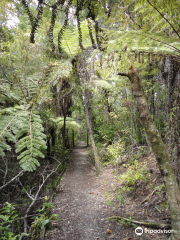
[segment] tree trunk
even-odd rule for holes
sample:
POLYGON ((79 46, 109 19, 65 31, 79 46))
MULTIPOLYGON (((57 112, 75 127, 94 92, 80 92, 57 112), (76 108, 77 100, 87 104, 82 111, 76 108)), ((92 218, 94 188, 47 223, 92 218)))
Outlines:
POLYGON ((66 129, 65 142, 65 147, 66 149, 70 149, 70 143, 69 138, 68 129, 66 129))
POLYGON ((93 133, 92 128, 91 122, 88 110, 86 107, 86 105, 84 105, 85 116, 86 118, 87 126, 89 134, 91 141, 92 146, 95 159, 95 166, 97 170, 98 175, 99 174, 101 170, 100 162, 99 159, 97 151, 95 144, 93 133))
POLYGON ((51 155, 54 156, 55 156, 55 151, 56 137, 56 132, 54 128, 53 127, 50 131, 51 137, 51 145, 52 143, 51 148, 51 155))
POLYGON ((82 90, 82 98, 84 106, 84 110, 86 119, 87 126, 93 150, 95 161, 95 165, 97 172, 97 174, 99 174, 101 170, 101 166, 97 151, 95 144, 93 132, 92 127, 90 109, 89 110, 90 105, 91 93, 87 88, 86 86, 90 79, 90 74, 88 70, 86 60, 93 50, 89 51, 88 47, 83 54, 84 55, 78 55, 78 62, 76 58, 73 64, 73 67, 75 72, 79 77, 80 82, 82 90))
POLYGON ((177 183, 175 174, 170 163, 170 160, 166 150, 166 148, 151 116, 147 102, 139 74, 137 69, 134 69, 132 64, 127 74, 123 73, 119 73, 118 75, 126 76, 130 79, 131 83, 132 92, 134 97, 136 101, 137 108, 139 112, 141 120, 146 132, 149 141, 151 145, 152 149, 155 154, 159 169, 163 177, 166 189, 171 218, 171 223, 173 231, 170 240, 180 240, 180 191, 177 183))
POLYGON ((52 158, 50 157, 51 155, 51 150, 50 137, 48 137, 47 140, 47 159, 48 159, 51 164, 52 162, 52 158))
MULTIPOLYGON (((99 158, 95 144, 93 132, 92 127, 91 119, 89 111, 89 96, 88 91, 89 90, 85 89, 82 94, 83 95, 82 97, 83 99, 84 109, 86 120, 88 130, 92 146, 95 160, 95 166, 97 170, 97 174, 99 175, 101 170, 101 166, 99 158)), ((81 83, 83 87, 83 82, 81 79, 81 83)))
POLYGON ((66 140, 66 114, 64 117, 64 123, 62 131, 63 143, 63 148, 62 157, 64 163, 65 152, 66 140))
POLYGON ((75 146, 74 139, 74 130, 72 130, 72 148, 76 147, 75 146))
POLYGON ((171 163, 176 175, 177 180, 178 178, 178 183, 180 183, 180 167, 179 169, 180 163, 180 63, 172 58, 168 57, 164 59, 162 67, 161 74, 163 82, 164 83, 168 86, 168 94, 167 113, 169 125, 169 128, 167 132, 167 137, 169 144, 169 150, 171 153, 171 163))
POLYGON ((87 147, 89 147, 89 140, 88 129, 87 130, 87 147))

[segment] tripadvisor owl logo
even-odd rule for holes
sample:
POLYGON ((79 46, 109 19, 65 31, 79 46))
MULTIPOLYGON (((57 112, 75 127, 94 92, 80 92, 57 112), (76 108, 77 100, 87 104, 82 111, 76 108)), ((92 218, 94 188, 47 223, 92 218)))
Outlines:
POLYGON ((136 235, 138 235, 139 236, 143 234, 143 228, 139 227, 138 226, 135 230, 136 235))

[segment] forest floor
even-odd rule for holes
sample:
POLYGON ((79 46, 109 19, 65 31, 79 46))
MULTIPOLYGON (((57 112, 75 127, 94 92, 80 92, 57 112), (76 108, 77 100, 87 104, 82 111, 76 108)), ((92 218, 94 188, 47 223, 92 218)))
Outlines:
MULTIPOLYGON (((51 225, 51 230, 47 231, 45 237, 46 240, 59 240, 63 239, 68 240, 89 240, 98 239, 102 240, 109 239, 134 240, 150 240, 148 239, 164 240, 168 239, 167 234, 162 234, 158 233, 152 234, 148 233, 144 233, 140 236, 135 235, 135 229, 132 225, 119 223, 108 219, 112 216, 122 216, 127 218, 133 216, 135 220, 153 221, 162 223, 169 218, 167 207, 163 208, 162 204, 164 198, 162 194, 156 195, 155 193, 146 200, 148 201, 141 202, 154 191, 148 187, 148 183, 137 184, 132 191, 127 193, 124 199, 125 204, 122 204, 114 199, 115 208, 107 205, 107 199, 104 195, 113 193, 113 189, 118 186, 117 176, 115 173, 115 168, 110 165, 104 168, 102 174, 98 177, 97 177, 94 166, 87 160, 88 151, 84 142, 80 142, 74 149, 70 162, 63 177, 60 192, 54 197, 53 204, 57 207, 52 210, 52 213, 60 214, 61 221, 54 220, 51 225)), ((155 179, 157 184, 161 183, 160 175, 152 157, 149 160, 149 167, 153 180, 155 179)), ((119 173, 120 174, 127 169, 120 166, 119 173)))

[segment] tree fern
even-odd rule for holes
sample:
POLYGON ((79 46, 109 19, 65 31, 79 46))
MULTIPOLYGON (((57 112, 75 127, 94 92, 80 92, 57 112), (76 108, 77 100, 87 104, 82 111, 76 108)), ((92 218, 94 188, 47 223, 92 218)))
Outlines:
MULTIPOLYGON (((76 131, 80 128, 80 126, 76 121, 75 122, 73 118, 67 117, 66 118, 66 128, 69 129, 76 131)), ((56 119, 52 118, 51 119, 52 121, 56 123, 58 128, 60 129, 63 128, 64 122, 64 118, 62 117, 57 117, 56 119)))
POLYGON ((1 104, 6 102, 7 100, 9 101, 18 103, 20 99, 19 96, 18 96, 11 90, 9 85, 6 84, 8 83, 4 80, 5 81, 1 80, 0 81, 0 100, 1 104))
MULTIPOLYGON (((0 156, 3 157, 5 156, 5 152, 11 150, 11 147, 10 142, 16 142, 16 138, 11 128, 11 125, 15 119, 18 115, 18 113, 17 109, 13 108, 7 108, 0 111, 0 123, 1 121, 0 128, 0 156)), ((20 110, 19 108, 19 113, 21 113, 22 109, 20 110)))
MULTIPOLYGON (((1 140, 0 147, 0 156, 4 156, 6 151, 11 150, 11 142, 15 142, 15 149, 18 154, 18 158, 20 161, 20 167, 26 171, 32 171, 36 169, 36 166, 40 166, 38 158, 44 158, 44 154, 42 152, 43 149, 46 149, 46 143, 45 141, 46 137, 44 133, 43 134, 44 129, 42 125, 42 121, 40 117, 36 112, 36 114, 31 111, 26 109, 20 111, 16 108, 8 108, 1 111, 1 124, 0 131, 1 129, 0 140, 1 140), (6 121, 10 119, 10 121, 6 121)), ((22 106, 18 108, 23 108, 22 106)))

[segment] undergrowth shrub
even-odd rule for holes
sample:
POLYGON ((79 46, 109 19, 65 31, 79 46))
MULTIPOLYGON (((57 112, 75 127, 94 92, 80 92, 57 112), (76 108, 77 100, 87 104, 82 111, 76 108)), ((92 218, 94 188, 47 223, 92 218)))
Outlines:
POLYGON ((123 142, 121 141, 117 141, 119 142, 116 142, 111 145, 110 145, 107 147, 104 146, 99 149, 99 154, 101 162, 105 163, 103 164, 111 163, 112 165, 116 165, 120 163, 121 163, 122 159, 121 161, 124 151, 125 151, 125 147, 123 142))
POLYGON ((32 240, 39 236, 41 232, 41 230, 53 220, 56 219, 60 220, 60 217, 59 219, 58 214, 51 214, 50 216, 50 210, 54 207, 52 202, 50 202, 48 201, 48 197, 45 197, 45 201, 41 209, 37 209, 39 210, 35 211, 41 214, 35 217, 34 216, 34 220, 32 224, 31 225, 30 233, 31 239, 32 240))
POLYGON ((120 183, 125 185, 126 186, 133 186, 137 180, 140 180, 147 181, 148 178, 150 174, 149 173, 147 170, 147 162, 145 162, 145 164, 140 162, 137 160, 135 160, 133 165, 127 164, 128 168, 125 174, 119 176, 119 181, 120 183))
POLYGON ((49 224, 52 220, 56 219, 60 220, 60 219, 57 214, 51 214, 50 216, 50 210, 54 207, 52 202, 49 202, 49 201, 48 197, 44 197, 45 201, 43 204, 42 208, 41 208, 36 211, 38 215, 31 218, 31 219, 35 219, 34 220, 31 225, 30 231, 28 234, 24 233, 22 233, 21 224, 23 218, 19 216, 16 207, 18 205, 14 205, 10 203, 6 202, 6 205, 2 208, 0 210, 0 239, 5 240, 13 240, 30 239, 32 240, 39 236, 41 232, 42 228, 49 224))
POLYGON ((107 204, 110 205, 114 205, 113 203, 113 199, 117 199, 122 204, 124 204, 124 196, 126 191, 128 191, 132 190, 134 185, 137 181, 138 180, 145 182, 149 179, 150 173, 148 172, 147 163, 148 162, 142 163, 137 160, 136 159, 132 165, 128 164, 126 165, 127 169, 126 173, 122 174, 124 175, 119 175, 118 178, 120 185, 121 185, 120 188, 116 189, 113 194, 108 192, 105 193, 105 197, 107 198, 107 204))
MULTIPOLYGON (((90 163, 94 165, 95 163, 94 155, 93 150, 91 147, 88 151, 88 155, 87 158, 90 163)), ((101 160, 101 159, 100 158, 100 160, 101 160)))
POLYGON ((16 206, 10 203, 6 202, 6 205, 1 209, 0 210, 0 239, 5 240, 13 240, 20 239, 24 236, 28 236, 28 234, 22 233, 20 235, 20 223, 21 217, 20 219, 15 207, 16 206))
POLYGON ((110 159, 109 159, 112 164, 114 165, 120 163, 121 163, 122 152, 123 153, 125 149, 124 143, 121 141, 120 141, 113 143, 114 144, 108 146, 107 149, 110 156, 110 159))

